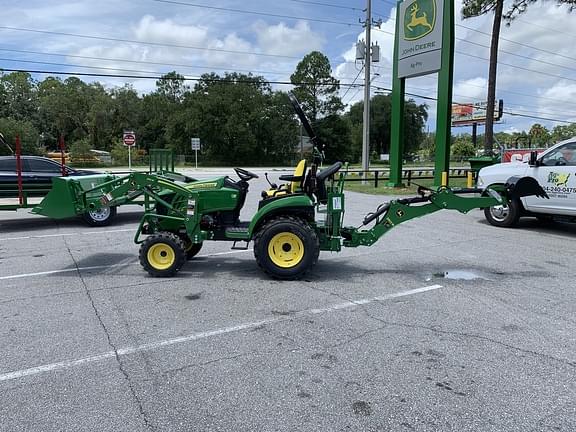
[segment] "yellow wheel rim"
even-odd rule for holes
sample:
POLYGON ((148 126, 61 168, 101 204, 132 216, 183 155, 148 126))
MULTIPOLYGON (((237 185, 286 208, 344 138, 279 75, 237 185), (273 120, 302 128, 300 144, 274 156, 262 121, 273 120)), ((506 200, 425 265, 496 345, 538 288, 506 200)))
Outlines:
POLYGON ((268 253, 272 262, 279 267, 284 268, 290 268, 299 264, 304 256, 304 246, 301 239, 294 234, 288 232, 284 232, 275 235, 268 244, 268 253))
POLYGON ((174 264, 175 260, 175 253, 172 247, 167 244, 163 243, 156 243, 150 247, 147 253, 147 257, 149 264, 153 267, 158 270, 164 270, 170 268, 174 264))

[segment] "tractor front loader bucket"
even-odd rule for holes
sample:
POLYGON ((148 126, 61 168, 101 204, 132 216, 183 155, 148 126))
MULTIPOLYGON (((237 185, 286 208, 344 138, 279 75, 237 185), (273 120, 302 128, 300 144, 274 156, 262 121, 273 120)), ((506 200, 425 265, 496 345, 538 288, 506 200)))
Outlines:
POLYGON ((507 193, 509 199, 516 199, 528 196, 536 196, 536 197, 549 199, 549 197, 545 190, 541 187, 537 180, 531 177, 525 177, 513 176, 508 179, 505 186, 507 193))
POLYGON ((32 209, 32 213, 41 215, 56 219, 68 218, 80 215, 89 210, 87 201, 93 194, 95 199, 108 191, 97 189, 91 192, 100 185, 115 179, 115 176, 108 174, 95 174, 97 175, 81 176, 59 177, 52 178, 52 187, 40 204, 32 209), (85 191, 91 191, 86 195, 85 191))

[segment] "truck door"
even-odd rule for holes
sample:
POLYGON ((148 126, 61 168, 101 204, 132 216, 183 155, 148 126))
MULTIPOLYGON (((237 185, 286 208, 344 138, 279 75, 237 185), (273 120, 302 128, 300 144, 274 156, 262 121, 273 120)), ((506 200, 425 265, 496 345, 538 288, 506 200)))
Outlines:
POLYGON ((550 198, 549 200, 533 197, 535 196, 526 197, 524 202, 526 209, 531 211, 570 215, 576 215, 576 142, 571 142, 557 148, 541 157, 539 166, 530 167, 529 174, 538 180, 540 184, 548 194, 550 198))

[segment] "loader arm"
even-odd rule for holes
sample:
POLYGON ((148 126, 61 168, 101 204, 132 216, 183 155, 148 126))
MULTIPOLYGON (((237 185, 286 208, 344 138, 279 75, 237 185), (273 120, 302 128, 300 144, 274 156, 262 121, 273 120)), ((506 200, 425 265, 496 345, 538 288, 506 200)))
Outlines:
POLYGON ((175 211, 185 218, 185 213, 180 211, 174 207, 173 203, 181 201, 173 199, 171 204, 161 197, 169 193, 185 198, 189 196, 190 192, 179 184, 169 179, 164 178, 157 174, 142 173, 136 172, 100 185, 96 188, 84 191, 83 194, 83 199, 87 208, 91 210, 97 209, 106 206, 116 206, 121 205, 138 197, 144 194, 145 208, 148 209, 152 202, 159 202, 171 210, 175 211), (101 191, 98 197, 98 191, 101 191), (102 191, 108 191, 103 194, 102 191))

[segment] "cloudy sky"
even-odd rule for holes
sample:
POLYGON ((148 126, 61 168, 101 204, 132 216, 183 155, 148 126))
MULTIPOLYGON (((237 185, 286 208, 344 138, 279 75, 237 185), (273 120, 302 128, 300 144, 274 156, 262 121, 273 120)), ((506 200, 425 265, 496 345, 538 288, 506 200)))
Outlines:
MULTIPOLYGON (((299 60, 311 50, 320 50, 330 59, 334 73, 343 83, 362 83, 361 64, 355 63, 355 43, 364 36, 359 19, 363 19, 366 0, 250 0, 85 0, 81 1, 29 0, 0 0, 2 19, 0 26, 0 68, 150 76, 174 70, 188 77, 197 77, 206 72, 236 71, 261 75, 272 81, 287 81, 299 60)), ((502 30, 497 97, 504 100, 505 115, 497 130, 527 130, 535 121, 550 127, 576 120, 576 14, 568 14, 566 7, 556 7, 552 1, 530 6, 528 12, 502 30), (534 119, 522 116, 536 116, 544 119, 534 119)), ((457 12, 454 102, 485 101, 492 15, 463 21, 457 12)), ((382 19, 381 28, 372 31, 372 37, 381 47, 381 61, 372 68, 374 86, 390 89, 395 7, 393 0, 373 0, 374 19, 382 19)), ((407 92, 422 96, 435 97, 437 75, 433 75, 407 80, 407 92)), ((86 81, 98 80, 108 86, 119 86, 128 81, 141 93, 154 89, 154 79, 82 77, 86 81)), ((341 95, 347 104, 360 100, 363 96, 362 87, 342 87, 341 95)), ((417 102, 430 104, 430 130, 434 129, 435 103, 413 96, 417 102)), ((461 128, 453 132, 469 132, 468 128, 461 128)), ((286 91, 291 86, 277 85, 286 91)), ((457 0, 456 12, 462 4, 457 0)), ((41 80, 45 75, 35 74, 41 80)))

